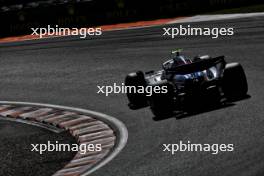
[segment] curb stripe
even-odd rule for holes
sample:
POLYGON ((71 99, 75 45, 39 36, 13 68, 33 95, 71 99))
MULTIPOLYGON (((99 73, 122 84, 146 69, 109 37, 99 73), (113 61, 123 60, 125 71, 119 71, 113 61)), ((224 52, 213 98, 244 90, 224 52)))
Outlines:
POLYGON ((55 105, 35 103, 19 102, 0 101, 0 111, 1 119, 16 121, 38 126, 42 127, 57 133, 66 130, 75 137, 79 145, 98 144, 102 145, 100 151, 85 152, 83 155, 79 150, 73 159, 60 170, 56 172, 53 176, 86 176, 98 169, 114 158, 124 147, 127 141, 128 134, 125 126, 118 120, 110 116, 100 113, 88 110, 76 108, 55 105))

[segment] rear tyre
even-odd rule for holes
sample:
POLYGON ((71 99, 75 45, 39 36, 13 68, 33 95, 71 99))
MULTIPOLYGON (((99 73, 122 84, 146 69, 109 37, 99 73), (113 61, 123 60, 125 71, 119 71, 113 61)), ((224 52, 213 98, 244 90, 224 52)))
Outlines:
POLYGON ((223 91, 226 98, 232 100, 242 98, 246 96, 248 90, 248 86, 246 76, 244 70, 240 64, 238 63, 229 63, 228 65, 227 63, 224 71, 223 82, 223 91))
MULTIPOLYGON (((144 107, 145 107, 148 105, 146 95, 143 93, 137 93, 137 91, 133 92, 127 92, 127 96, 129 101, 128 107, 129 105, 130 109, 138 109, 144 107)), ((134 72, 127 75, 125 79, 125 86, 132 86, 138 88, 138 86, 142 86, 145 87, 146 85, 145 76, 144 78, 144 73, 141 71, 136 71, 138 72, 134 72)))
POLYGON ((166 81, 166 83, 164 83, 154 86, 161 86, 159 87, 166 86, 167 86, 168 93, 154 93, 150 98, 149 102, 151 111, 152 111, 156 118, 165 118, 173 115, 174 106, 173 91, 173 86, 166 81))

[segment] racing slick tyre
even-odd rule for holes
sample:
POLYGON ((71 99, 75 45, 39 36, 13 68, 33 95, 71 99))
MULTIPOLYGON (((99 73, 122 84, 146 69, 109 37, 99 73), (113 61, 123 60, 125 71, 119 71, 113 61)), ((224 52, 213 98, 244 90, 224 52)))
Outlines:
POLYGON ((244 70, 240 64, 238 63, 228 63, 230 64, 226 64, 223 77, 223 91, 226 98, 232 100, 242 98, 247 95, 248 87, 246 76, 244 70))
POLYGON ((161 86, 159 87, 166 86, 167 86, 167 93, 153 93, 149 100, 150 109, 157 119, 158 118, 165 118, 173 115, 174 105, 173 90, 173 85, 168 83, 166 80, 165 83, 160 83, 157 85, 154 86, 161 86))
MULTIPOLYGON (((133 92, 132 91, 126 93, 127 97, 128 97, 129 103, 128 105, 130 109, 138 109, 144 107, 145 107, 148 105, 147 100, 145 93, 138 93, 137 91, 133 92)), ((125 79, 125 86, 130 86, 137 87, 134 89, 137 89, 139 85, 145 87, 146 85, 145 76, 144 78, 144 73, 141 71, 136 71, 138 72, 134 72, 127 75, 125 79)))

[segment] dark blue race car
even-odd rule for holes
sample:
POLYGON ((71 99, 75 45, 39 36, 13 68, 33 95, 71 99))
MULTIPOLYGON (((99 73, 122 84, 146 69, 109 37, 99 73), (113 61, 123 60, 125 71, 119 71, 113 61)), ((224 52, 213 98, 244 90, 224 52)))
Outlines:
POLYGON ((162 65, 163 69, 158 71, 151 71, 144 73, 140 71, 128 74, 125 79, 125 84, 128 88, 130 86, 139 87, 154 87, 150 90, 157 90, 160 86, 160 90, 164 90, 166 86, 166 91, 157 93, 156 91, 152 92, 151 96, 146 94, 146 92, 127 92, 127 96, 129 101, 129 107, 132 109, 137 109, 149 106, 156 117, 159 117, 171 115, 175 111, 183 111, 188 112, 198 108, 217 104, 242 98, 247 95, 248 88, 246 76, 242 66, 238 63, 226 63, 224 56, 214 57, 206 56, 198 56, 192 59, 180 54, 180 49, 172 52, 173 57, 162 65))

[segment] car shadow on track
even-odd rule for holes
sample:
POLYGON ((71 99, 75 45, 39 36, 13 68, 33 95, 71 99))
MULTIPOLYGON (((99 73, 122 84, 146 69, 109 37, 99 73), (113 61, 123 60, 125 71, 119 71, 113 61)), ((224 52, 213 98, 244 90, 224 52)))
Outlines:
POLYGON ((196 115, 205 113, 210 112, 216 110, 224 109, 230 107, 235 106, 236 104, 236 102, 244 100, 251 98, 251 96, 249 95, 245 95, 247 96, 238 99, 234 99, 231 101, 225 101, 219 104, 211 104, 211 106, 200 106, 199 108, 190 110, 188 111, 175 111, 171 116, 161 117, 153 117, 153 120, 156 121, 167 120, 165 119, 176 118, 178 120, 189 117, 196 115))

